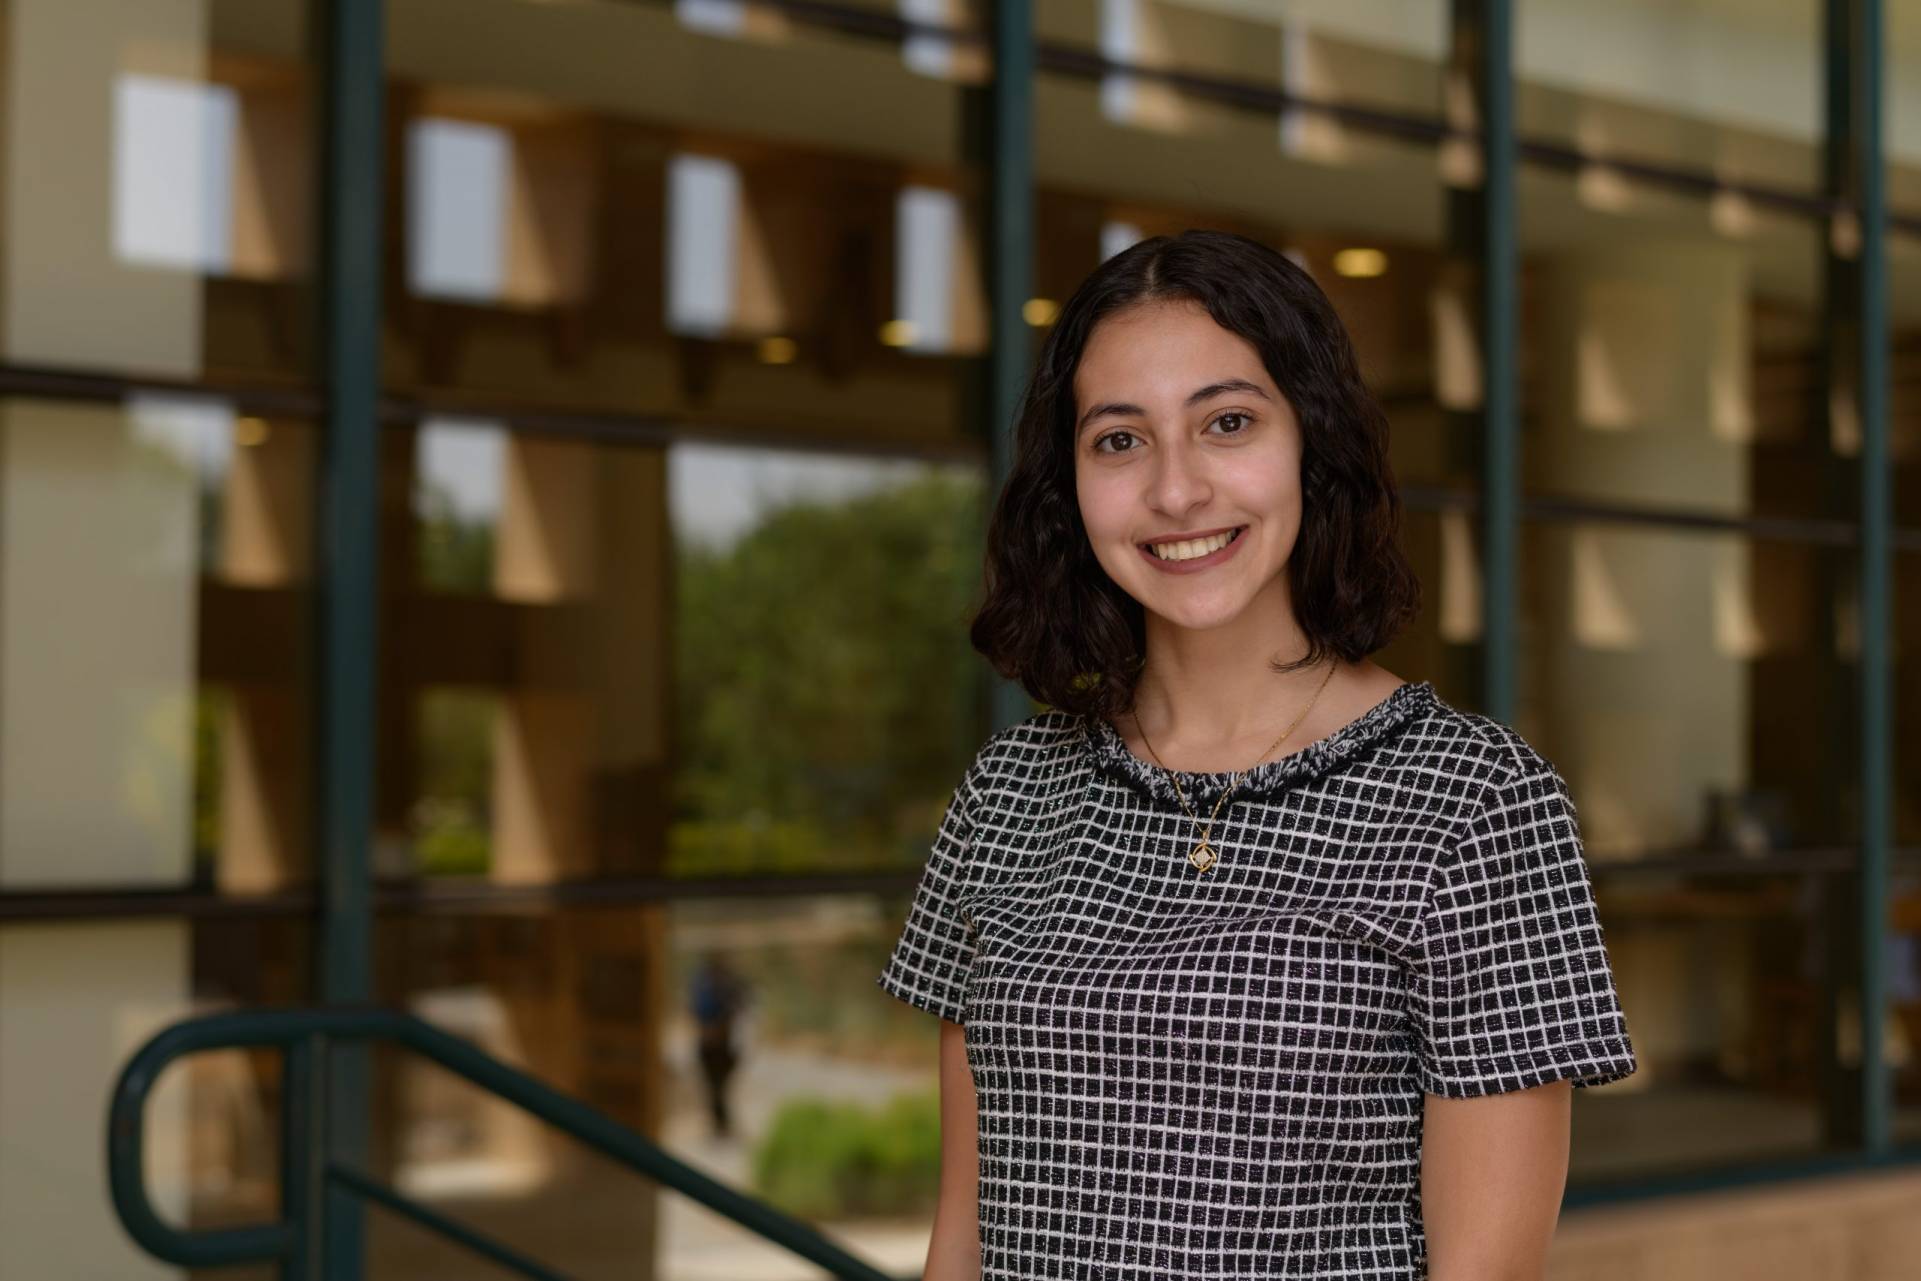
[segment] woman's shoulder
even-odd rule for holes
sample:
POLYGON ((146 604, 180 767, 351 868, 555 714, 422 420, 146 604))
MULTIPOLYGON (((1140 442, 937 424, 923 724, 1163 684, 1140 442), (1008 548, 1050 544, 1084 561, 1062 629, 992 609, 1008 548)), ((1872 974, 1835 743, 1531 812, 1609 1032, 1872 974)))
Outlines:
POLYGON ((1416 719, 1406 740, 1409 751, 1432 757, 1436 767, 1464 776, 1483 778, 1497 785, 1534 773, 1553 772, 1554 767, 1545 755, 1509 724, 1486 714, 1456 707, 1437 694, 1429 698, 1423 715, 1416 719))
POLYGON ((1567 785, 1553 762, 1512 725, 1486 714, 1456 707, 1437 695, 1430 698, 1426 709, 1396 741, 1389 758, 1409 789, 1450 798, 1453 804, 1441 806, 1456 825, 1481 813, 1508 791, 1550 789, 1566 797, 1567 785))
POLYGON ((991 733, 978 749, 969 770, 969 777, 976 790, 1031 789, 1036 781, 1043 780, 1073 766, 1080 757, 1081 739, 1087 725, 1080 714, 1049 708, 991 733))

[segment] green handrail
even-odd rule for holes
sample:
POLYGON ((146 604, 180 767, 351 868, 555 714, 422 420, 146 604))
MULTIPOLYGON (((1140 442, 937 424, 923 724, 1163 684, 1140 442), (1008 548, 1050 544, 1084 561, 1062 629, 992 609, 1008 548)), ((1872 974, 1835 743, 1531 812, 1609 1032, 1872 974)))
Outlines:
POLYGON ((411 1050, 630 1168, 690 1197, 748 1230, 821 1266, 829 1275, 847 1281, 896 1281, 839 1247, 805 1223, 720 1183, 607 1116, 410 1014, 378 1007, 327 1007, 230 1012, 194 1017, 161 1030, 135 1053, 117 1078, 110 1104, 107 1159, 113 1205, 125 1229, 142 1248, 160 1260, 195 1267, 278 1261, 283 1281, 321 1281, 328 1193, 347 1194, 370 1200, 535 1281, 568 1281, 564 1275, 418 1203, 358 1170, 329 1161, 322 1145, 328 1051, 333 1042, 388 1042, 411 1050), (162 1069, 178 1058, 215 1049, 278 1047, 284 1052, 281 1217, 275 1222, 209 1231, 183 1231, 163 1221, 152 1204, 144 1178, 144 1119, 147 1099, 162 1069))

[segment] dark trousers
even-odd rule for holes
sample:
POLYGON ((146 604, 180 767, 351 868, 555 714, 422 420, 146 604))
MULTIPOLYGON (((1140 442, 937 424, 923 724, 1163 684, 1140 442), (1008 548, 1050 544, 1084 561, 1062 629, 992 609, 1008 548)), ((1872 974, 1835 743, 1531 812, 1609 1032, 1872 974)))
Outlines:
POLYGON ((737 1055, 728 1039, 703 1034, 699 1046, 699 1060, 708 1095, 708 1101, 714 1133, 721 1136, 730 1133, 730 1122, 726 1098, 726 1083, 737 1065, 737 1055))

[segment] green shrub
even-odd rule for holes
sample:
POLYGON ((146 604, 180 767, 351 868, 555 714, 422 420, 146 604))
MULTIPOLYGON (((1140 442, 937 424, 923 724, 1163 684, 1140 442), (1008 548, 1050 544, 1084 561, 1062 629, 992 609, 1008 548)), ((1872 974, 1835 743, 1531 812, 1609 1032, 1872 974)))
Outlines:
POLYGON ((897 1096, 881 1109, 809 1099, 790 1100, 780 1108, 754 1156, 755 1193, 787 1212, 805 1219, 826 1220, 872 1215, 898 1215, 931 1211, 939 1183, 939 1100, 936 1091, 897 1096))
POLYGON ((817 825, 811 822, 776 820, 754 823, 729 818, 675 821, 669 828, 666 875, 700 877, 731 875, 757 875, 828 870, 834 865, 836 852, 817 825))

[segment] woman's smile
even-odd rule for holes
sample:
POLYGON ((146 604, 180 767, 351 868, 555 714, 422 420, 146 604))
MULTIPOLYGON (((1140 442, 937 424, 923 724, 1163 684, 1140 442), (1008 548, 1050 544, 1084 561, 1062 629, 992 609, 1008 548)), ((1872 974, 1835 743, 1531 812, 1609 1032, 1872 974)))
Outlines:
POLYGON ((1138 544, 1139 551, 1156 569, 1168 574, 1191 574, 1211 568, 1224 562, 1236 554, 1242 543, 1246 526, 1235 526, 1225 533, 1194 539, 1138 544), (1208 551, 1209 545, 1220 541, 1224 536, 1227 541, 1208 551))

